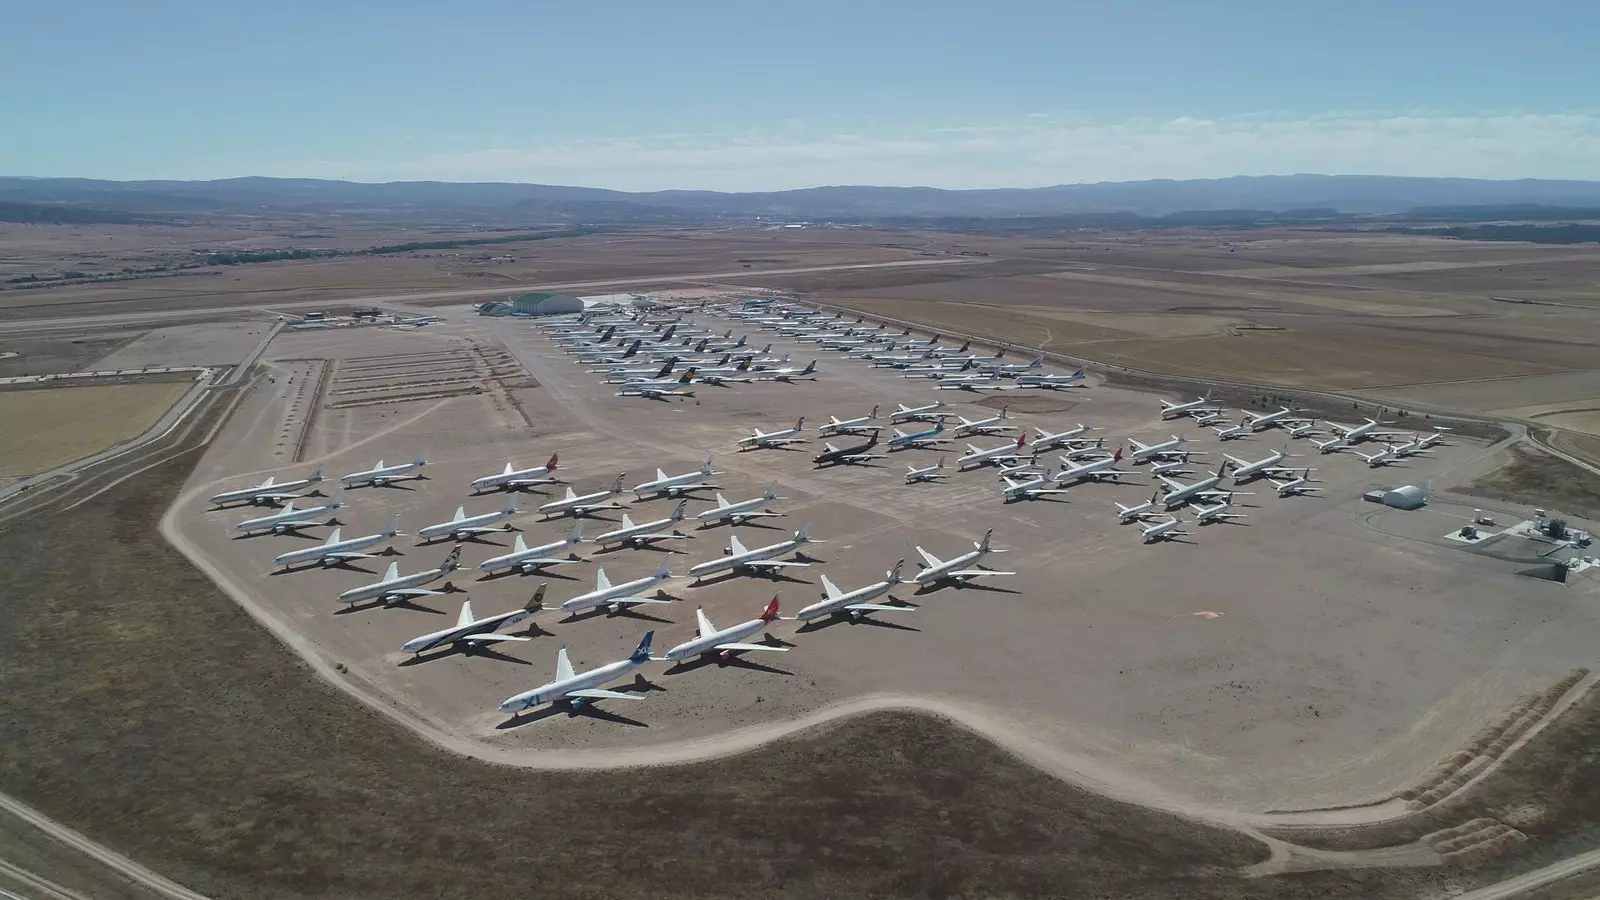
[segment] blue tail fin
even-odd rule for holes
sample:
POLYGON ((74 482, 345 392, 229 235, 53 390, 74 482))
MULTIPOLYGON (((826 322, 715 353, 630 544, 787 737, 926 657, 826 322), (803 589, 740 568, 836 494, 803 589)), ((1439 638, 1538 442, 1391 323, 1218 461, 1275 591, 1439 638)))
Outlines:
POLYGON ((647 661, 650 657, 650 647, 653 639, 654 631, 652 630, 646 632, 635 650, 629 657, 629 661, 634 662, 642 662, 647 661))

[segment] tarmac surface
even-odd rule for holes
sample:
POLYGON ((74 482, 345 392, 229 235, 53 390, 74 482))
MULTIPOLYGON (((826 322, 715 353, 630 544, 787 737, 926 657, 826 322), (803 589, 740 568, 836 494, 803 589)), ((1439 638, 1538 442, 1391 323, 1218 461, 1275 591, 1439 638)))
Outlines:
MULTIPOLYGON (((945 398, 957 414, 980 419, 1013 400, 1015 425, 1057 431, 1086 422, 1110 449, 1131 436, 1151 443, 1183 429, 1197 441, 1196 478, 1224 452, 1255 460, 1286 440, 1277 430, 1225 444, 1191 422, 1160 422, 1156 396, 1097 386, 1088 391, 1006 392, 997 400, 946 390, 752 331, 751 340, 821 366, 817 382, 699 387, 693 400, 619 398, 525 320, 452 317, 448 324, 412 331, 376 328, 282 334, 267 351, 284 374, 319 356, 341 363, 504 346, 539 386, 486 385, 484 393, 316 412, 303 459, 284 465, 280 437, 289 427, 295 379, 258 383, 209 450, 170 518, 176 542, 257 615, 395 711, 507 761, 557 765, 609 758, 628 764, 726 752, 876 695, 908 698, 978 728, 1009 733, 1087 773, 1210 805, 1255 810, 1369 801, 1417 777, 1519 697, 1594 659, 1596 581, 1554 585, 1516 576, 1514 564, 1457 548, 1442 538, 1471 514, 1445 497, 1415 513, 1376 507, 1359 496, 1374 484, 1428 483, 1436 493, 1494 463, 1484 447, 1454 438, 1429 458, 1374 471, 1349 453, 1321 456, 1300 440, 1292 464, 1315 466, 1324 495, 1281 499, 1264 482, 1241 488, 1242 524, 1192 525, 1187 541, 1143 545, 1136 526, 1116 524, 1114 501, 1130 506, 1151 496, 1153 478, 1141 473, 1137 485, 1083 484, 1060 498, 1002 504, 994 469, 955 474, 944 484, 905 485, 906 466, 931 466, 942 453, 912 449, 869 465, 814 469, 821 422, 945 398), (465 541, 454 592, 391 608, 340 608, 337 593, 378 579, 391 560, 405 573, 435 566, 454 544, 419 545, 411 534, 465 506, 469 515, 500 507, 503 495, 469 496, 471 478, 540 463, 559 450, 560 473, 580 494, 604 489, 623 471, 629 484, 693 469, 713 452, 722 494, 738 502, 775 485, 783 518, 698 530, 657 550, 578 551, 588 561, 525 577, 480 578, 476 564, 509 548, 510 532, 465 541), (658 651, 693 637, 695 605, 723 627, 755 617, 774 594, 788 614, 818 598, 822 572, 845 591, 879 580, 899 558, 915 573, 919 546, 944 559, 965 551, 989 528, 1005 554, 984 561, 1019 575, 926 592, 904 585, 893 594, 917 610, 818 627, 778 621, 768 631, 794 649, 723 663, 644 667, 646 701, 509 720, 495 709, 504 698, 552 679, 557 648, 566 644, 578 672, 621 658, 653 627, 658 651), (404 640, 449 626, 468 597, 479 617, 519 607, 542 581, 551 605, 593 588, 599 566, 616 583, 652 572, 669 553, 676 573, 720 554, 734 533, 750 548, 779 541, 810 520, 813 564, 776 579, 744 577, 666 583, 677 603, 616 615, 540 614, 534 640, 477 653, 400 654, 404 640), (346 537, 374 532, 398 512, 403 532, 388 555, 337 568, 280 573, 270 559, 328 533, 234 539, 227 527, 264 509, 211 510, 208 495, 324 464, 331 477, 425 452, 427 479, 349 491, 339 516, 346 537), (787 427, 803 414, 810 441, 796 450, 734 451, 740 435, 787 427)), ((530 545, 560 539, 571 520, 540 521, 533 508, 561 494, 524 493, 515 524, 530 545)), ((632 502, 634 522, 667 516, 675 501, 632 502)), ((611 513, 585 526, 588 536, 616 526, 611 513)), ((710 506, 712 492, 696 492, 689 516, 710 506)), ((718 332, 737 324, 700 317, 718 332)))

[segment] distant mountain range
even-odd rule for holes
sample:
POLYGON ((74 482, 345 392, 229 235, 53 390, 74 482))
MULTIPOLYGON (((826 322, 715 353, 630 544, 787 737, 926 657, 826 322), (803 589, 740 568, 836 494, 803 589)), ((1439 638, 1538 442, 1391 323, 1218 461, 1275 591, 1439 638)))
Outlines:
POLYGON ((1242 219, 1268 217, 1327 219, 1345 216, 1394 216, 1422 207, 1449 208, 1460 219, 1463 208, 1600 206, 1600 182, 1527 179, 1509 181, 1345 175, 1287 175, 1060 185, 1027 189, 946 190, 928 187, 833 186, 774 192, 733 193, 687 190, 639 192, 521 183, 396 182, 382 183, 248 177, 208 181, 113 181, 72 178, 0 177, 0 216, 10 221, 118 221, 274 214, 394 221, 442 221, 513 225, 545 223, 666 224, 722 220, 829 221, 874 224, 915 224, 920 220, 997 220, 1042 217, 1111 225, 1179 214, 1195 214, 1199 224, 1243 224, 1242 219))

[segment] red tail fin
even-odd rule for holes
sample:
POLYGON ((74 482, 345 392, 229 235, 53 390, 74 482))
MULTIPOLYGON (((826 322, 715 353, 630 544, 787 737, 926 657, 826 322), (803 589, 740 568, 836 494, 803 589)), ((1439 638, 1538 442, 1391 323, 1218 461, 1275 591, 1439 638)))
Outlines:
POLYGON ((778 617, 779 609, 779 600, 778 596, 774 596, 767 606, 760 618, 764 623, 770 623, 778 617))
POLYGON ((1021 435, 1020 434, 1016 446, 1019 449, 1023 447, 1026 441, 1027 437, 1025 433, 1021 435))
POLYGON ((547 463, 546 467, 551 470, 555 470, 558 466, 558 453, 553 453, 547 463))
POLYGON ((1114 455, 1113 460, 1115 461, 1119 461, 1123 458, 1122 447, 1119 445, 1114 455))

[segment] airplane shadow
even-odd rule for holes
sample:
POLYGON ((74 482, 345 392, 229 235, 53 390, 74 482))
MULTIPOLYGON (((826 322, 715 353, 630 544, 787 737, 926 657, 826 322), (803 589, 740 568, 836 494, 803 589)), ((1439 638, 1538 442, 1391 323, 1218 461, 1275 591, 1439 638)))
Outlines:
POLYGON ((335 569, 377 576, 376 570, 365 568, 349 562, 342 562, 331 565, 323 565, 318 562, 307 563, 298 566, 281 568, 270 573, 269 576, 279 576, 298 573, 320 569, 335 569))
POLYGON ((569 581, 578 581, 577 577, 562 574, 553 569, 545 568, 538 569, 531 573, 524 573, 519 569, 513 568, 494 573, 484 574, 475 579, 473 583, 485 583, 494 582, 510 578, 519 578, 531 575, 537 575, 542 578, 550 578, 569 581))
POLYGON ((712 577, 693 581, 688 587, 709 587, 725 583, 741 577, 759 578, 775 582, 784 582, 798 584, 815 584, 810 582, 788 575, 779 570, 773 570, 769 572, 757 570, 747 572, 731 571, 720 573, 712 577))
MULTIPOLYGON (((381 484, 367 483, 346 486, 347 490, 377 489, 386 490, 398 490, 402 491, 415 492, 417 488, 401 483, 390 482, 381 484)), ((419 476, 416 480, 430 480, 423 476, 419 476)))
POLYGON ((623 617, 662 624, 674 624, 673 620, 662 618, 625 606, 614 612, 604 607, 596 607, 590 610, 585 610, 571 613, 564 619, 558 620, 558 624, 575 624, 597 618, 623 617))
MULTIPOLYGON (((341 608, 334 611, 333 615, 345 615, 368 610, 385 608, 386 604, 375 600, 369 602, 344 604, 341 608)), ((446 615, 445 611, 428 606, 409 599, 389 602, 388 607, 401 607, 415 611, 439 615, 446 615)))
POLYGON ((914 592, 913 596, 922 596, 940 591, 948 588, 960 591, 975 591, 987 593, 1020 594, 1022 591, 993 585, 983 584, 973 581, 945 580, 929 585, 922 585, 914 592))
MULTIPOLYGON (((864 625, 902 631, 918 632, 922 630, 912 626, 877 618, 873 615, 868 615, 858 618, 846 615, 833 615, 826 618, 816 619, 805 623, 796 629, 796 634, 809 634, 842 624, 857 625, 864 625)), ((918 609, 916 605, 904 604, 906 609, 918 609)))
POLYGON ((635 727, 648 728, 649 724, 599 708, 592 702, 576 707, 567 702, 549 704, 531 712, 516 714, 496 726, 497 731, 523 727, 548 719, 563 715, 570 719, 582 716, 635 727))
POLYGON ((482 647, 472 650, 456 644, 451 644, 423 654, 417 654, 399 663, 400 668, 421 665, 439 659, 457 655, 472 658, 481 657, 507 663, 522 665, 533 665, 530 661, 511 656, 487 647, 482 647))
POLYGON ((303 533, 297 530, 290 530, 280 534, 268 531, 234 535, 231 540, 246 540, 256 538, 273 536, 284 537, 291 537, 303 540, 321 542, 323 538, 317 535, 303 533))

